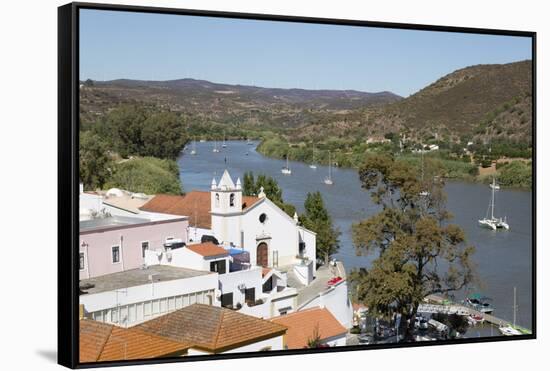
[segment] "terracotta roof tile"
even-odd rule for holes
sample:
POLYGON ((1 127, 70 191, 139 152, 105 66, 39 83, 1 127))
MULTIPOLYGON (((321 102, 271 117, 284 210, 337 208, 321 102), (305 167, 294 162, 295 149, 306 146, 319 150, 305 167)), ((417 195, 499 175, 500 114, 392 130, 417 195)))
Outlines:
POLYGON ((191 344, 187 342, 178 342, 155 335, 146 333, 141 330, 134 328, 123 328, 91 320, 84 319, 80 321, 80 362, 95 362, 121 360, 128 360, 154 358, 177 354, 181 354, 187 351, 191 344))
POLYGON ((204 257, 221 256, 227 255, 230 253, 222 247, 218 246, 211 242, 205 242, 207 243, 192 244, 187 246, 188 249, 204 257))
POLYGON ((213 353, 217 353, 266 339, 276 337, 284 334, 286 330, 285 326, 247 315, 225 308, 199 304, 194 304, 136 326, 143 331, 180 342, 192 343, 194 346, 213 353))
MULTIPOLYGON (((211 229, 211 220, 210 209, 211 203, 210 196, 210 192, 206 191, 192 191, 183 196, 158 194, 140 208, 140 210, 161 213, 184 216, 189 216, 189 225, 207 229, 211 229)), ((248 196, 243 196, 243 210, 250 207, 260 199, 256 197, 248 196)))
POLYGON ((308 346, 308 340, 312 339, 316 330, 318 331, 321 340, 322 340, 347 333, 347 331, 331 313, 327 308, 312 308, 282 316, 272 319, 272 322, 288 327, 286 338, 286 344, 289 349, 301 349, 308 346))

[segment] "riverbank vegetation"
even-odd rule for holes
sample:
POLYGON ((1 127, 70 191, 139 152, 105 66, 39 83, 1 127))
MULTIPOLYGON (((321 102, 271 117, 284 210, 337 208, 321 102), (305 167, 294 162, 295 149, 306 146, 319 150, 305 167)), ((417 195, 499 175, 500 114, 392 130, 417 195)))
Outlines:
MULTIPOLYGON (((422 163, 421 146, 414 144, 400 145, 399 136, 389 134, 383 139, 378 142, 368 143, 364 140, 330 137, 318 142, 291 142, 281 135, 273 134, 264 138, 256 150, 266 156, 281 159, 285 159, 287 155, 291 161, 328 165, 330 151, 333 166, 353 168, 359 168, 367 158, 382 154, 390 154, 398 161, 406 163, 417 171, 421 171, 422 163)), ((494 150, 489 153, 483 146, 472 144, 466 151, 462 146, 444 144, 437 141, 438 150, 431 151, 424 149, 424 159, 435 163, 443 169, 442 176, 448 179, 487 182, 487 175, 480 175, 480 168, 490 167, 497 162, 512 155, 531 156, 531 150, 528 144, 506 144, 504 140, 494 144, 494 150)), ((497 176, 501 185, 520 188, 530 188, 532 175, 530 161, 511 161, 508 166, 502 166, 498 162, 496 167, 497 171, 490 176, 497 176), (519 164, 510 165, 515 162, 519 164)))
POLYGON ((382 207, 382 211, 352 226, 352 235, 357 254, 361 255, 376 254, 377 258, 373 262, 370 268, 363 268, 353 271, 350 276, 356 300, 366 305, 374 315, 390 318, 397 313, 402 314, 402 324, 406 341, 413 337, 415 319, 418 308, 426 296, 433 294, 446 294, 467 287, 475 278, 474 267, 471 260, 476 248, 467 244, 463 230, 457 225, 450 223, 451 216, 445 207, 444 183, 441 176, 441 168, 433 168, 428 164, 425 172, 430 175, 429 180, 423 181, 414 169, 387 155, 378 155, 369 158, 359 170, 359 176, 364 189, 371 192, 371 200, 382 207), (448 270, 442 271, 437 268, 442 265, 447 266, 448 270))
POLYGON ((188 118, 184 115, 161 110, 143 105, 123 105, 112 110, 95 122, 85 122, 81 123, 79 156, 80 180, 88 190, 103 189, 114 187, 121 188, 134 192, 141 192, 149 194, 165 193, 172 194, 182 194, 182 189, 178 167, 175 161, 188 139, 186 132, 188 118))

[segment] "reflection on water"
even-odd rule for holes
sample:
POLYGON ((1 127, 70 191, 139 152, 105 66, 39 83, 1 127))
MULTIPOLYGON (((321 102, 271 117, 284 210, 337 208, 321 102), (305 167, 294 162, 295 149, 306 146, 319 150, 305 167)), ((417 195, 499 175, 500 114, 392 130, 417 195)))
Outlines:
MULTIPOLYGON (((485 216, 490 196, 490 189, 487 185, 459 182, 449 182, 446 187, 448 195, 448 208, 455 217, 453 222, 458 224, 465 230, 469 243, 477 247, 474 257, 483 286, 479 289, 493 300, 495 315, 511 321, 513 316, 513 286, 517 287, 518 324, 531 328, 531 273, 532 215, 531 192, 504 189, 497 192, 495 215, 500 216, 506 215, 511 226, 509 231, 492 231, 478 227, 477 220, 485 216)), ((321 191, 328 209, 341 233, 341 248, 336 258, 343 261, 348 271, 357 267, 368 267, 375 256, 356 256, 352 242, 350 228, 353 223, 376 213, 378 207, 370 201, 369 194, 362 189, 355 170, 334 168, 332 175, 334 186, 324 185, 323 180, 328 174, 328 167, 318 165, 317 169, 312 169, 306 164, 291 161, 292 176, 283 175, 280 170, 286 165, 285 161, 267 158, 256 152, 254 147, 243 141, 232 141, 219 153, 212 153, 213 143, 196 143, 197 155, 183 154, 178 160, 182 182, 186 191, 195 189, 208 190, 213 176, 218 178, 226 168, 233 177, 243 177, 244 172, 252 171, 256 174, 263 173, 274 177, 282 188, 284 200, 295 205, 299 211, 303 211, 303 203, 308 192, 321 191)), ((456 299, 463 299, 466 293, 456 293, 456 299)))

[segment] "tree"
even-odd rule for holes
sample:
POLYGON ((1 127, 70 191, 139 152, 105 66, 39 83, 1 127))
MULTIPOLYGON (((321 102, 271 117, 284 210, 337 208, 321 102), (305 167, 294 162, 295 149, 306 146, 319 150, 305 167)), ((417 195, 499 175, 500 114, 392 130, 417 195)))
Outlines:
POLYGON ((147 113, 144 108, 138 105, 123 105, 109 112, 107 119, 107 125, 112 128, 114 138, 115 150, 123 157, 127 157, 131 155, 140 155, 143 147, 142 134, 144 123, 147 118, 147 113))
POLYGON ((387 155, 369 156, 358 172, 363 188, 370 191, 373 201, 381 207, 381 212, 352 226, 353 238, 357 253, 365 255, 376 251, 378 255, 369 269, 363 268, 350 274, 357 299, 366 304, 373 313, 388 317, 395 313, 401 313, 407 339, 411 339, 414 328, 414 320, 420 303, 430 294, 446 294, 466 287, 475 277, 471 258, 475 247, 467 245, 464 233, 459 226, 449 223, 451 215, 445 208, 446 197, 443 190, 444 184, 429 166, 425 171, 425 182, 421 181, 417 172, 410 166, 387 155))
POLYGON ((85 188, 90 189, 102 188, 110 175, 112 163, 108 155, 107 146, 98 135, 88 131, 80 132, 79 157, 79 170, 80 180, 83 184, 85 188))
POLYGON ((140 150, 140 154, 144 156, 151 156, 170 159, 176 159, 187 140, 185 134, 185 130, 181 119, 175 114, 171 112, 161 112, 152 114, 144 121, 141 133, 141 141, 143 146, 140 150))
POLYGON ((243 178, 243 195, 247 196, 251 196, 256 195, 256 189, 254 180, 254 176, 252 172, 245 172, 243 178))
POLYGON ((316 253, 317 257, 322 258, 327 266, 331 257, 331 256, 337 252, 339 248, 339 241, 340 231, 333 226, 332 219, 325 207, 321 193, 319 191, 312 193, 308 193, 304 205, 305 211, 301 218, 301 222, 304 227, 317 233, 316 240, 316 253))
POLYGON ((323 343, 322 343, 320 335, 319 326, 317 323, 314 328, 312 336, 308 338, 306 348, 318 348, 323 347, 323 343))
POLYGON ((243 195, 248 196, 257 196, 262 188, 267 198, 274 203, 287 214, 292 217, 296 212, 295 206, 284 202, 282 194, 282 190, 275 179, 269 176, 263 174, 259 174, 255 181, 254 174, 251 172, 245 172, 243 179, 243 195))
POLYGON ((107 188, 115 187, 128 190, 134 192, 140 192, 148 194, 156 194, 160 193, 167 194, 182 194, 182 186, 179 177, 179 171, 175 161, 166 159, 160 159, 152 157, 145 157, 143 158, 136 158, 119 163, 115 166, 113 174, 106 183, 107 188))

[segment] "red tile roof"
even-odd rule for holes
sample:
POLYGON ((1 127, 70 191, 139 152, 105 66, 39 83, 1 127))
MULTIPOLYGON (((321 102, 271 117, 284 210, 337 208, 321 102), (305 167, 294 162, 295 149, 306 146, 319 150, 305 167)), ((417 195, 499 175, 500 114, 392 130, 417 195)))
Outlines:
POLYGON ((146 333, 136 328, 123 328, 87 319, 80 320, 79 349, 79 354, 80 362, 99 362, 104 361, 127 360, 154 358, 173 355, 180 355, 186 352, 190 345, 188 342, 180 342, 160 337, 156 335, 146 333))
POLYGON ((345 335, 347 331, 327 308, 313 308, 274 318, 272 322, 289 327, 285 338, 288 349, 301 349, 307 347, 309 340, 314 338, 316 332, 318 332, 321 341, 340 335, 345 335))
MULTIPOLYGON (((184 216, 189 216, 189 225, 209 229, 211 228, 211 222, 210 207, 211 205, 210 192, 206 191, 191 191, 184 196, 180 196, 159 194, 154 197, 140 208, 140 210, 161 213, 184 216)), ((242 203, 243 210, 253 205, 260 198, 249 196, 242 196, 242 203)))
POLYGON ((140 330, 179 342, 192 343, 194 348, 198 348, 213 353, 218 353, 278 336, 282 335, 288 330, 285 326, 224 308, 200 304, 194 304, 136 326, 140 330))
POLYGON ((218 246, 211 242, 205 242, 207 243, 192 244, 187 246, 188 249, 204 257, 220 256, 224 256, 229 254, 229 252, 223 248, 218 246))

